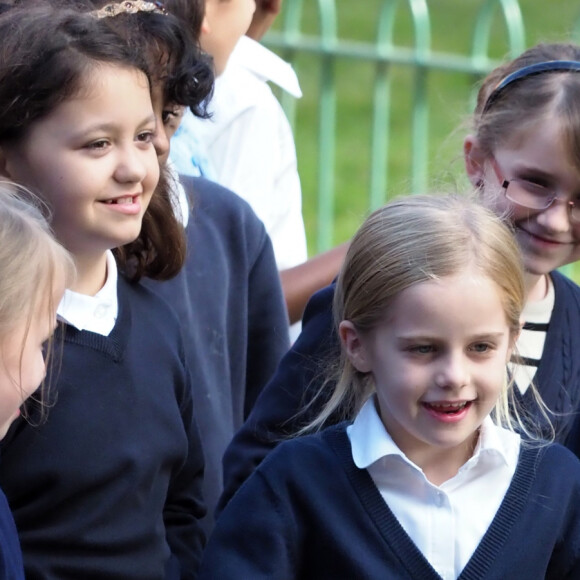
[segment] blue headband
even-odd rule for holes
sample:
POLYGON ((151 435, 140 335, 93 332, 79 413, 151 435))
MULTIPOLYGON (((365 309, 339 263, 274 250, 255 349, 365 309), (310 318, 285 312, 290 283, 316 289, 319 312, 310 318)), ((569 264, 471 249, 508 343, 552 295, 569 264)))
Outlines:
POLYGON ((561 71, 565 72, 570 71, 580 72, 580 61, 554 60, 536 63, 519 69, 505 77, 495 88, 489 96, 482 110, 482 115, 487 112, 500 93, 509 85, 516 81, 538 74, 546 72, 561 71))

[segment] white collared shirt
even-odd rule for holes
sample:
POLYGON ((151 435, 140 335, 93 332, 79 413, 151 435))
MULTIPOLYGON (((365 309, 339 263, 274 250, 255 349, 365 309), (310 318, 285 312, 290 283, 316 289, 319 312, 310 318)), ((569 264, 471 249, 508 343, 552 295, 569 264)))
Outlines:
POLYGON ((291 128, 282 108, 266 81, 274 82, 294 96, 301 96, 298 80, 291 66, 259 43, 243 35, 237 44, 224 71, 216 80, 213 97, 209 105, 210 119, 195 118, 190 110, 186 112, 180 128, 173 138, 170 155, 180 173, 187 175, 199 175, 201 164, 195 162, 196 157, 207 157, 213 172, 209 178, 230 189, 247 201, 264 224, 273 244, 278 270, 284 270, 305 262, 307 258, 306 236, 302 212, 302 200, 294 140, 291 128), (187 135, 196 135, 192 141, 187 135))
POLYGON ((375 407, 375 397, 370 398, 347 430, 351 444, 354 463, 361 469, 367 469, 383 498, 406 532, 425 557, 444 580, 455 580, 468 562, 494 517, 512 480, 517 464, 520 445, 519 435, 498 427, 487 417, 481 427, 479 440, 473 455, 453 478, 437 486, 428 481, 421 469, 407 458, 394 442, 386 430, 375 407))
POLYGON ((93 296, 83 294, 67 289, 57 309, 57 315, 59 320, 63 321, 79 330, 84 330, 96 333, 107 337, 114 327, 118 313, 117 281, 118 273, 116 262, 112 252, 108 250, 106 254, 107 272, 105 284, 97 294, 93 296))
POLYGON ((302 97, 302 93, 297 76, 292 66, 277 55, 259 43, 247 36, 242 36, 238 42, 228 61, 227 66, 237 67, 238 66, 245 68, 264 82, 272 82, 297 99, 302 97))
POLYGON ((175 215, 184 228, 188 226, 189 218, 190 208, 186 193, 183 186, 180 181, 178 172, 173 162, 169 158, 166 163, 166 172, 170 190, 170 199, 175 215))

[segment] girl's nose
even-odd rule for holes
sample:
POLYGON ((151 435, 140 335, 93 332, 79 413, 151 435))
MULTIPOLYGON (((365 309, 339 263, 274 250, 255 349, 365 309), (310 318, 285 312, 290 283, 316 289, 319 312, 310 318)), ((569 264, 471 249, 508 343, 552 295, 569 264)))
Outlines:
POLYGON ((130 182, 135 183, 143 181, 147 175, 148 170, 148 166, 144 157, 145 152, 132 146, 129 146, 119 154, 120 156, 115 173, 115 178, 120 182, 130 182))
POLYGON ((467 385, 469 381, 468 362, 463 353, 451 353, 440 361, 440 365, 436 371, 435 382, 438 387, 446 389, 459 389, 467 385))

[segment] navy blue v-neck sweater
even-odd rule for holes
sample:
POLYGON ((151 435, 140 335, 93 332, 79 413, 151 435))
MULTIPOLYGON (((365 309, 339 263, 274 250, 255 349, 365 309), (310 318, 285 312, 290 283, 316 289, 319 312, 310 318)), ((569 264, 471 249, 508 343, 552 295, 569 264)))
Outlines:
MULTIPOLYGON (((151 291, 120 276, 118 284, 119 311, 115 326, 108 337, 66 325, 57 332, 55 344, 62 342, 62 363, 46 422, 36 428, 22 419, 15 421, 1 447, 0 485, 6 494, 19 531, 27 580, 149 580, 195 578, 204 540, 199 521, 206 511, 201 500, 203 457, 193 414, 191 379, 185 361, 179 322, 167 304, 151 291)), ((58 351, 53 360, 60 362, 58 351)))
MULTIPOLYGON (((442 580, 409 537, 383 499, 366 469, 358 469, 353 461, 345 422, 317 434, 286 441, 273 451, 244 484, 222 512, 204 553, 199 580, 321 580, 442 580)), ((496 515, 458 580, 572 580, 580 578, 580 462, 568 449, 556 444, 542 447, 522 447, 516 471, 496 515)))
POLYGON ((186 350, 193 378, 193 397, 206 461, 204 497, 208 506, 208 514, 204 521, 206 532, 213 528, 213 510, 222 491, 222 457, 235 432, 241 427, 260 393, 289 347, 288 319, 272 245, 263 225, 249 205, 236 194, 208 180, 181 176, 181 180, 191 204, 191 212, 186 230, 188 243, 186 264, 178 276, 168 282, 146 282, 173 307, 183 326, 186 350))

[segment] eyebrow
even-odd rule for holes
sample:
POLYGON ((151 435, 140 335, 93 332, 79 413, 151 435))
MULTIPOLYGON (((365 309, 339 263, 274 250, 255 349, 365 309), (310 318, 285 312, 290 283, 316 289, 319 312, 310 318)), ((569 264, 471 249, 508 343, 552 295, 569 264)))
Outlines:
POLYGON ((530 174, 536 177, 542 178, 546 180, 555 180, 556 173, 543 170, 534 165, 527 165, 517 164, 512 168, 512 172, 517 174, 526 173, 530 174))
MULTIPOLYGON (((118 127, 118 123, 106 122, 102 122, 87 127, 82 130, 82 134, 101 131, 110 131, 114 130, 118 127)), ((152 113, 139 122, 137 125, 138 128, 141 128, 151 123, 156 124, 156 118, 154 113, 152 113)))
MULTIPOLYGON (((402 342, 425 341, 441 341, 440 337, 432 335, 424 334, 413 334, 409 335, 403 335, 397 336, 397 340, 402 342)), ((476 341, 498 339, 504 336, 506 332, 488 332, 480 333, 467 337, 471 341, 476 341)))

